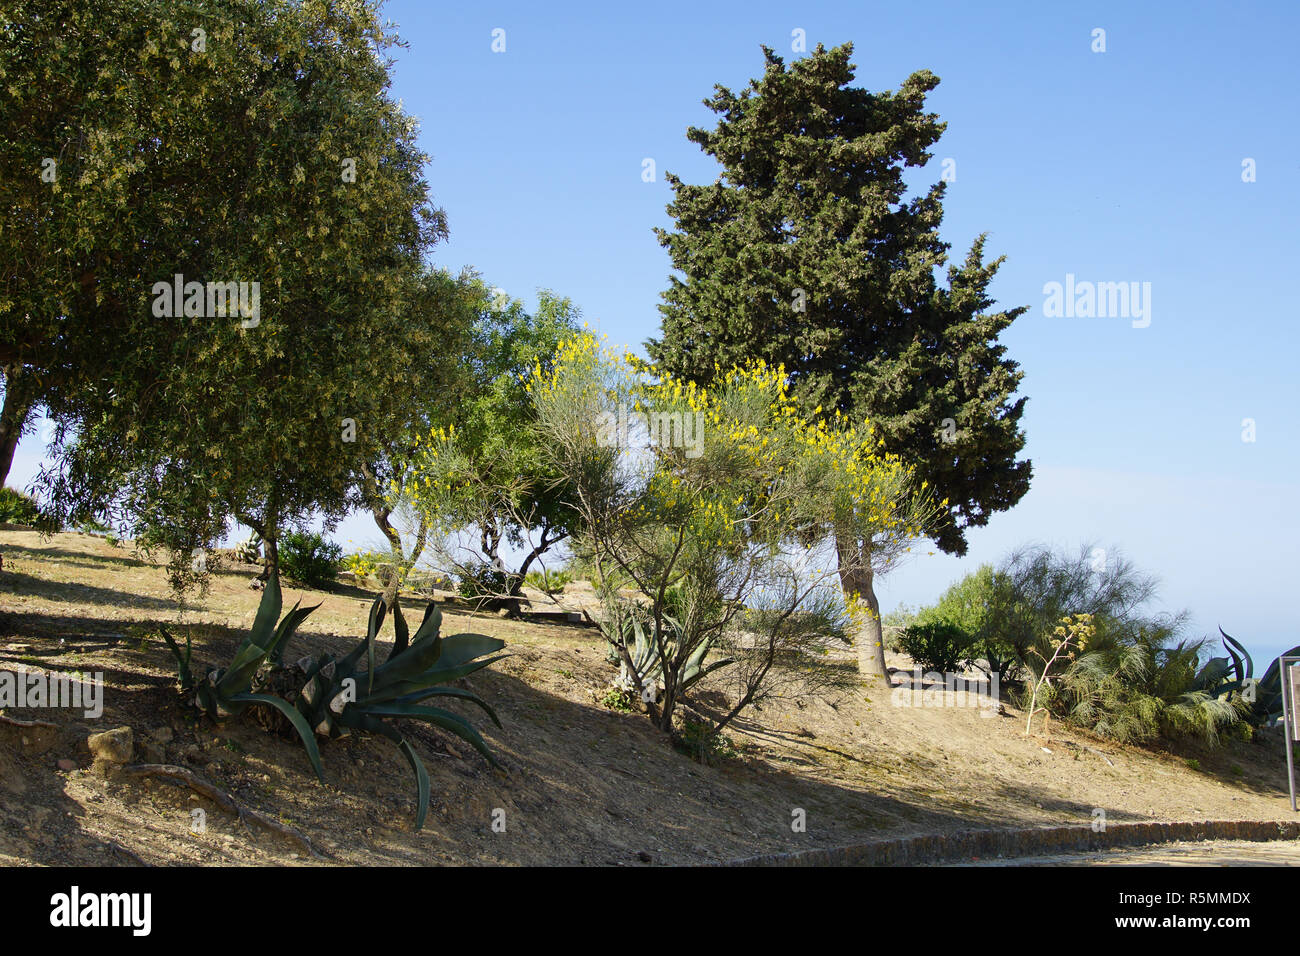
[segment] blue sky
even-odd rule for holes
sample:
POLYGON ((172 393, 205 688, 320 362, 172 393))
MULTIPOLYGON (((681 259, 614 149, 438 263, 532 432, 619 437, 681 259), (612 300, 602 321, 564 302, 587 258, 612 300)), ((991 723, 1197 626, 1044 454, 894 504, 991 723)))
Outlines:
MULTIPOLYGON (((926 603, 961 574, 1025 541, 1115 547, 1161 578, 1165 606, 1190 608, 1196 635, 1222 626, 1262 656, 1300 643, 1295 611, 1297 456, 1296 274, 1300 147, 1296 124, 1300 61, 1294 54, 1300 8, 1291 3, 975 3, 449 4, 396 0, 383 8, 411 47, 399 52, 393 92, 421 122, 434 200, 447 211, 452 236, 432 257, 445 268, 473 265, 492 283, 532 304, 540 287, 568 295, 612 342, 637 346, 658 331, 657 306, 670 266, 651 229, 667 225, 665 169, 691 182, 712 181, 718 170, 683 136, 688 125, 713 125, 701 102, 718 82, 737 90, 762 70, 761 43, 792 59, 792 30, 805 30, 808 46, 854 41, 858 85, 894 89, 912 70, 929 69, 942 78, 929 104, 949 124, 918 184, 938 180, 943 159, 955 160, 943 232, 957 257, 985 230, 990 253, 1008 258, 992 290, 1001 305, 1031 307, 1003 338, 1025 371, 1027 454, 1035 464, 1033 488, 1018 506, 972 534, 966 559, 921 553, 880 583, 883 606, 926 603), (1136 329, 1128 318, 1047 317, 1044 286, 1069 274, 1079 281, 1150 283, 1151 325, 1136 329), (657 181, 642 182, 643 159, 655 159, 657 181), (1245 159, 1254 159, 1256 182, 1242 182, 1245 159), (492 52, 496 28, 505 30, 505 52, 492 52), (1255 441, 1243 441, 1243 419, 1254 420, 1255 441), (1097 28, 1105 30, 1105 52, 1092 52, 1097 28)), ((33 436, 21 446, 10 483, 24 484, 35 470, 41 443, 33 436)), ((360 543, 379 540, 372 523, 358 515, 336 535, 360 543)))

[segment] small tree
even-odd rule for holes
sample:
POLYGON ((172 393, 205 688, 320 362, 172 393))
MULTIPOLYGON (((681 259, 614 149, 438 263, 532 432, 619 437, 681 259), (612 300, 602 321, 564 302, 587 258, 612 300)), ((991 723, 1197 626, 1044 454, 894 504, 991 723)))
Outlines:
POLYGON ((562 340, 576 333, 580 313, 569 300, 543 289, 536 314, 528 314, 519 302, 491 305, 486 287, 480 286, 481 303, 462 364, 464 376, 456 403, 441 402, 447 411, 439 425, 418 436, 406 459, 406 469, 392 481, 391 492, 405 496, 429 528, 439 563, 456 571, 463 582, 477 582, 475 595, 518 604, 525 578, 534 564, 571 535, 576 513, 569 504, 566 477, 543 448, 544 438, 536 427, 536 413, 526 391, 527 376, 547 366, 562 340), (513 567, 505 564, 511 550, 522 555, 513 567))
POLYGON ((596 567, 608 603, 606 629, 624 670, 660 730, 675 734, 674 713, 694 684, 714 672, 733 682, 731 704, 713 717, 705 736, 714 737, 744 709, 776 691, 784 673, 816 684, 830 679, 826 669, 811 666, 844 631, 848 610, 838 598, 836 575, 825 568, 836 527, 878 541, 877 553, 891 553, 917 534, 929 506, 908 485, 908 470, 896 459, 879 455, 870 429, 852 427, 842 419, 811 421, 800 414, 782 371, 759 364, 722 373, 711 390, 661 374, 603 348, 588 334, 564 344, 549 370, 536 369, 529 386, 552 461, 571 479, 580 532, 574 549, 596 567), (648 441, 638 448, 631 443, 638 428, 648 441), (635 593, 633 605, 617 589, 635 593))

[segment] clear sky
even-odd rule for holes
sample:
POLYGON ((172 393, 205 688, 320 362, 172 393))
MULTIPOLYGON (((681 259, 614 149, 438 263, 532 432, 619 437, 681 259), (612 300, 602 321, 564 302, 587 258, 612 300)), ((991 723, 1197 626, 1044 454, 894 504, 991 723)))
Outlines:
MULTIPOLYGON (((945 159, 953 160, 943 233, 959 258, 980 231, 990 233, 988 252, 1008 258, 992 290, 1000 305, 1031 307, 1003 338, 1025 371, 1027 454, 1035 463, 1032 489, 1019 505, 972 534, 966 559, 920 553, 880 583, 883 606, 928 603, 953 579, 1025 541, 1115 547, 1161 578, 1164 605, 1192 611, 1194 635, 1222 626, 1262 657, 1300 643, 1295 595, 1300 387, 1295 376, 1300 135, 1298 128, 1300 6, 1292 2, 938 3, 492 3, 458 4, 394 0, 383 8, 410 46, 397 54, 394 93, 421 120, 434 201, 448 213, 451 237, 432 257, 442 267, 475 266, 489 282, 534 305, 539 287, 568 295, 612 342, 637 347, 659 330, 657 306, 670 266, 651 229, 668 225, 665 169, 693 182, 712 181, 718 170, 683 134, 689 125, 713 125, 701 102, 718 82, 736 90, 762 71, 762 43, 792 60, 792 31, 804 30, 808 47, 854 42, 858 85, 894 89, 912 70, 929 69, 942 79, 929 104, 949 125, 917 183, 936 181, 945 159), (1150 290, 1150 318, 1048 316, 1044 286, 1081 282, 1135 282, 1150 290), (656 182, 641 178, 646 157, 656 164, 656 182), (492 51, 495 29, 504 30, 505 52, 492 51), (1245 160, 1253 160, 1255 182, 1242 181, 1245 160)), ((10 482, 23 485, 35 471, 42 443, 31 436, 20 449, 10 482)), ((379 540, 372 522, 357 515, 336 536, 359 544, 379 540)))

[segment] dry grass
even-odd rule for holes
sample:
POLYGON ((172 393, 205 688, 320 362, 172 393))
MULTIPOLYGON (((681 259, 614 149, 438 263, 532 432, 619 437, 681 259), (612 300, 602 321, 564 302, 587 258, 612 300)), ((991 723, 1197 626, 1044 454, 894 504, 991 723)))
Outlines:
MULTIPOLYGON (((140 741, 166 727, 173 738, 152 753, 198 771, 243 803, 299 829, 336 864, 596 864, 693 863, 952 829, 1089 823, 1098 807, 1113 821, 1153 819, 1281 819, 1290 817, 1281 745, 1238 743, 1218 753, 1163 754, 1054 732, 1051 742, 1023 737, 1023 718, 982 716, 974 709, 891 706, 892 694, 877 682, 838 702, 809 698, 765 707, 729 732, 739 755, 716 766, 703 766, 674 751, 640 715, 614 712, 597 703, 614 673, 595 630, 448 612, 444 631, 474 630, 506 639, 512 657, 473 678, 473 687, 498 709, 505 729, 480 725, 506 768, 496 772, 462 743, 423 725, 409 728, 433 778, 433 804, 424 831, 413 833, 414 789, 408 767, 388 741, 358 736, 322 745, 328 785, 317 784, 300 746, 238 719, 219 726, 196 720, 178 705, 171 657, 154 633, 160 623, 176 628, 178 613, 159 565, 92 536, 0 530, 0 671, 20 666, 104 673, 107 709, 93 727, 80 713, 12 711, 10 717, 52 719, 59 727, 39 738, 0 723, 0 863, 121 863, 258 864, 305 863, 299 848, 261 829, 248 829, 205 799, 161 782, 106 780, 90 771, 84 739, 91 732, 129 724, 140 741), (191 833, 191 809, 206 809, 207 833, 191 833), (807 833, 790 829, 794 809, 807 811, 807 833), (505 832, 493 831, 494 810, 504 811, 505 832), (1103 750, 1114 766, 1081 745, 1103 750)), ((260 595, 247 586, 256 569, 244 565, 219 571, 206 598, 185 612, 179 627, 192 633, 196 660, 217 666, 227 659, 248 625, 260 595)), ((285 602, 322 603, 291 644, 289 657, 350 645, 363 631, 372 594, 342 586, 331 593, 286 588, 285 602)))

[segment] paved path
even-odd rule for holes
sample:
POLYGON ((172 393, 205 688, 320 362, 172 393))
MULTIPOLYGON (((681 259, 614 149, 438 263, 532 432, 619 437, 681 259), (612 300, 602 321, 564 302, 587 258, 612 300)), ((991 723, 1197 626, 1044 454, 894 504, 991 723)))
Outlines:
POLYGON ((1234 841, 1177 842, 1135 847, 1121 847, 1100 851, 1089 851, 1054 855, 985 860, 948 865, 965 866, 1091 866, 1108 865, 1131 866, 1300 866, 1300 840, 1278 840, 1264 842, 1234 841))

